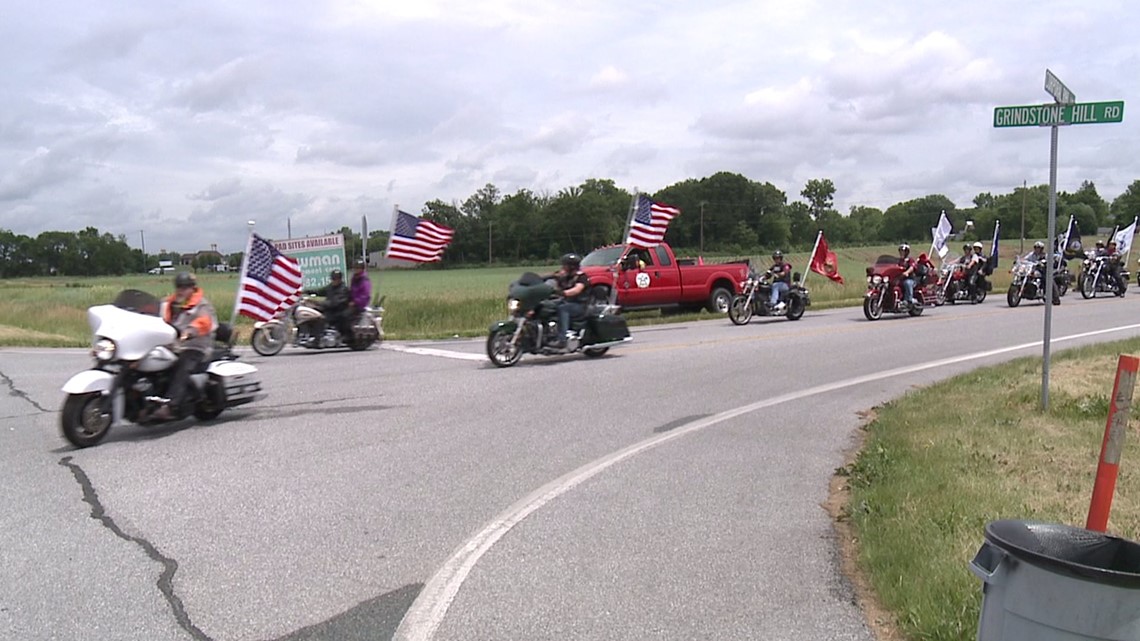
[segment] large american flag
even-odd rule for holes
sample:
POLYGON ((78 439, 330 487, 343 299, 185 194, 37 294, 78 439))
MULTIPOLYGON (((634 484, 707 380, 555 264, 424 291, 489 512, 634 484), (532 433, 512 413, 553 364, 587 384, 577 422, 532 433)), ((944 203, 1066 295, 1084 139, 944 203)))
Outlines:
POLYGON ((398 211, 395 227, 390 237, 386 254, 387 258, 419 262, 432 262, 441 260, 442 253, 450 243, 454 235, 454 230, 434 222, 417 217, 402 211, 398 211))
POLYGON ((246 268, 240 279, 238 313, 262 322, 273 318, 278 312, 291 306, 297 299, 303 283, 302 273, 297 260, 280 252, 274 245, 256 234, 251 234, 246 255, 246 268))
POLYGON ((651 248, 662 243, 670 221, 680 213, 679 209, 671 206, 656 202, 645 196, 639 194, 633 218, 631 221, 626 244, 634 247, 651 248))

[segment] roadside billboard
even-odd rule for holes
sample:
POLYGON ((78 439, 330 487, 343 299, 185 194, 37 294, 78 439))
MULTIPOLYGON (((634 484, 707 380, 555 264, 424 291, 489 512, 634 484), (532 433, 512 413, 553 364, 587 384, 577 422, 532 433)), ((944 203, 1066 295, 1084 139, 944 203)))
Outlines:
POLYGON ((284 254, 296 258, 302 271, 304 289, 319 289, 329 284, 329 273, 334 269, 340 269, 343 274, 347 272, 343 233, 322 236, 306 237, 271 241, 276 248, 284 254))

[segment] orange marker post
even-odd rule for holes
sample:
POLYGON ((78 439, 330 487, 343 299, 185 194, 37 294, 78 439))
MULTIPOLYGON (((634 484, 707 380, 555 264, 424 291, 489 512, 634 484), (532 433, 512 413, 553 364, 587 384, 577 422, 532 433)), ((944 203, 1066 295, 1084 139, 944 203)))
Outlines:
POLYGON ((1085 529, 1101 532, 1106 531, 1117 479, 1123 444, 1127 430, 1137 373, 1140 368, 1140 358, 1129 355, 1120 355, 1118 366, 1093 492, 1085 529))

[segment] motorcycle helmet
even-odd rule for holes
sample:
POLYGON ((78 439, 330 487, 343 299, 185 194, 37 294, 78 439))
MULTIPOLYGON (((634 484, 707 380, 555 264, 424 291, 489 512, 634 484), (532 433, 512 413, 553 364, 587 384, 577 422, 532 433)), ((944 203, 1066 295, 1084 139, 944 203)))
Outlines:
POLYGON ((983 243, 979 241, 975 241, 973 244, 973 249, 979 252, 983 251, 983 243))
POLYGON ((909 244, 903 243, 898 246, 898 251, 903 254, 909 255, 910 251, 910 247, 909 244))
POLYGON ((775 250, 772 254, 772 259, 774 260, 783 258, 783 254, 781 250, 775 250))
POLYGON ((190 272, 179 272, 174 279, 174 285, 176 289, 183 288, 191 288, 197 286, 196 279, 190 272))
POLYGON ((343 279, 343 275, 342 271, 338 269, 335 269, 330 272, 330 280, 336 281, 343 279))
POLYGON ((571 252, 562 256, 561 260, 561 264, 564 268, 576 270, 580 267, 581 262, 581 258, 578 254, 571 252))
POLYGON ((1038 241, 1034 243, 1034 250, 1041 249, 1042 251, 1045 247, 1044 243, 1040 241, 1038 241))
POLYGON ((1103 240, 1098 239, 1095 244, 1096 248, 1100 249, 1104 248, 1105 244, 1103 240))
POLYGON ((967 243, 968 244, 963 245, 963 252, 965 253, 969 253, 967 252, 971 251, 972 247, 971 245, 967 243))

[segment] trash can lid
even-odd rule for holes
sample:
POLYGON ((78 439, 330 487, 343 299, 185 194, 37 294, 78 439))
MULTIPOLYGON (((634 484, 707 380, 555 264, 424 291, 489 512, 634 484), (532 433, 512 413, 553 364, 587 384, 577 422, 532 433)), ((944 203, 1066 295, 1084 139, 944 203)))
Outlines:
POLYGON ((1140 590, 1140 544, 1114 536, 1066 525, 1015 520, 999 520, 988 523, 985 529, 986 540, 1018 559, 1055 572, 1098 583, 1140 590))

